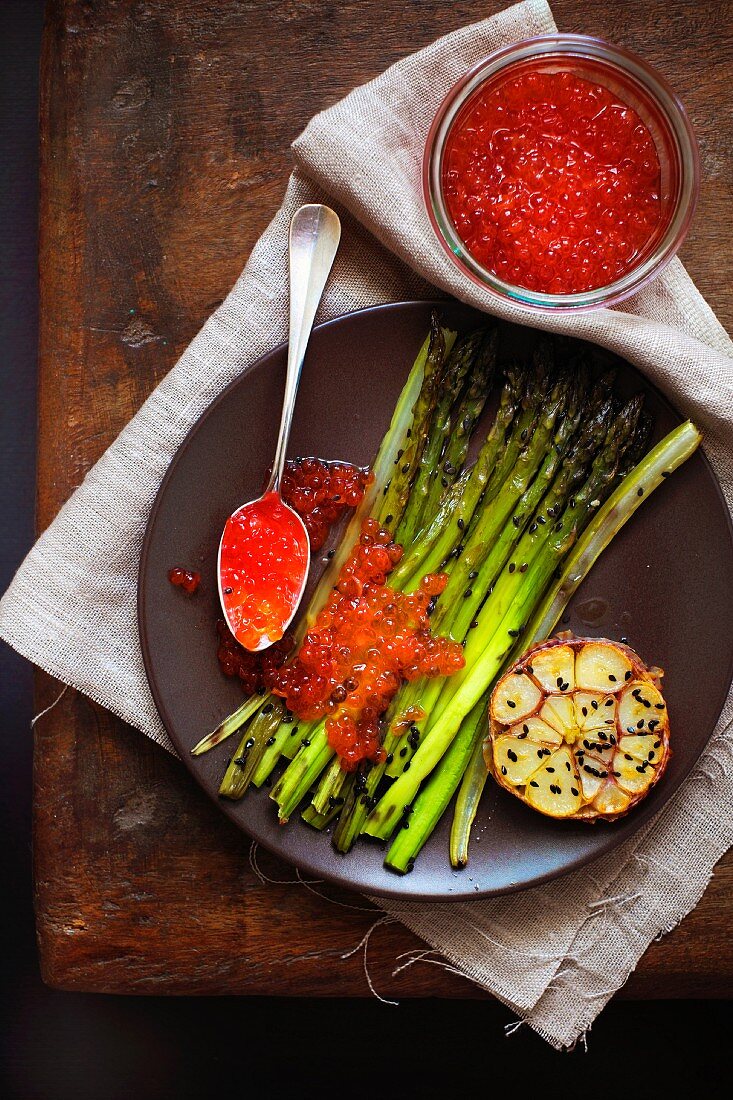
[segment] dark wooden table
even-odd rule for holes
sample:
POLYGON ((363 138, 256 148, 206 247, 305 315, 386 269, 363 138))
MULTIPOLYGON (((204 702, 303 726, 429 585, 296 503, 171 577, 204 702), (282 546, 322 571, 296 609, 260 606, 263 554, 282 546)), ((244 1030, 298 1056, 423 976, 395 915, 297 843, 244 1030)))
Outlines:
MULTIPOLYGON (((276 0, 49 0, 42 65, 41 326, 39 401, 38 526, 43 529, 226 294, 280 201, 290 167, 289 144, 311 116, 413 49, 503 6, 495 2, 276 0)), ((248 841, 210 804, 176 760, 78 693, 69 691, 35 729, 35 864, 38 937, 44 980, 59 988, 131 993, 363 995, 368 992, 359 956, 341 962, 374 920, 369 912, 337 906, 296 885, 262 885, 248 864, 248 841)), ((682 258, 725 326, 733 327, 733 254, 730 225, 733 171, 733 8, 721 2, 557 0, 553 9, 560 28, 605 37, 639 52, 668 77, 688 107, 700 140, 704 175, 701 205, 682 258)), ((639 997, 729 996, 733 991, 733 858, 723 859, 702 902, 677 930, 649 949, 625 991, 639 997)), ((370 970, 381 993, 400 996, 483 996, 470 982, 423 965, 391 978, 394 956, 419 944, 413 935, 395 923, 377 929, 370 946, 370 970)), ((48 706, 58 694, 58 684, 38 674, 37 709, 48 706)), ((261 865, 272 878, 292 880, 292 870, 264 855, 261 865)), ((329 897, 361 907, 363 900, 328 888, 329 897)))

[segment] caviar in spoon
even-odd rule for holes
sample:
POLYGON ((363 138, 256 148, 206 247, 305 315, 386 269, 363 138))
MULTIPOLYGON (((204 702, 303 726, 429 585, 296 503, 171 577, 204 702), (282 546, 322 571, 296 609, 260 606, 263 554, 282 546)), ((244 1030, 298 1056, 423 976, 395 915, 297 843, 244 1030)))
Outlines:
POLYGON ((310 551, 308 534, 301 518, 282 501, 280 489, 296 396, 306 348, 317 309, 333 262, 340 238, 340 221, 329 207, 311 203, 300 208, 292 218, 289 241, 290 289, 290 329, 286 383, 276 454, 269 483, 261 498, 238 507, 226 523, 219 548, 219 590, 222 609, 232 633, 243 646, 253 652, 263 649, 282 638, 298 607, 306 585, 310 551))

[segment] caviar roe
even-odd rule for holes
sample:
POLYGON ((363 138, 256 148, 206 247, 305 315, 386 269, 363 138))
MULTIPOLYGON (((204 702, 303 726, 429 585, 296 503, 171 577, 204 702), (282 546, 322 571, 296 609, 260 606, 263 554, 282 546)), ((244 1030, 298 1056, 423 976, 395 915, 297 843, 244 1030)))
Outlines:
POLYGON ((218 640, 217 657, 222 673, 228 677, 238 677, 248 695, 262 694, 271 689, 275 682, 277 672, 294 648, 294 639, 292 634, 286 633, 280 641, 258 653, 252 653, 239 644, 224 620, 218 620, 216 628, 218 640))
POLYGON ((197 591, 200 583, 200 573, 180 567, 175 567, 169 570, 168 577, 171 584, 177 587, 181 587, 187 594, 192 595, 197 591))
POLYGON ((326 462, 317 458, 301 458, 287 462, 280 485, 282 497, 302 518, 308 532, 312 551, 318 551, 324 544, 331 528, 348 509, 357 507, 363 498, 366 488, 373 476, 369 471, 344 462, 326 462))
POLYGON ((459 235, 473 258, 508 283, 543 293, 576 293, 607 285, 627 272, 661 223, 660 164, 651 134, 637 113, 606 88, 568 73, 529 72, 501 78, 476 92, 459 115, 447 137, 443 161, 443 189, 447 208, 459 235))
POLYGON ((305 637, 297 656, 278 671, 272 690, 284 698, 289 709, 305 720, 319 720, 325 717, 328 742, 337 753, 345 770, 353 770, 361 760, 382 760, 380 720, 403 681, 425 676, 448 676, 465 665, 462 647, 449 639, 431 635, 428 608, 432 600, 445 589, 447 575, 426 575, 416 593, 402 594, 389 587, 385 581, 402 556, 402 549, 375 520, 365 520, 360 539, 342 568, 335 588, 305 637))
POLYGON ((307 574, 309 562, 308 543, 300 523, 289 508, 284 506, 277 493, 271 491, 258 500, 242 507, 229 518, 225 527, 220 550, 219 572, 222 601, 229 625, 236 638, 245 648, 253 651, 264 645, 271 645, 281 639, 300 598, 303 577, 307 574))

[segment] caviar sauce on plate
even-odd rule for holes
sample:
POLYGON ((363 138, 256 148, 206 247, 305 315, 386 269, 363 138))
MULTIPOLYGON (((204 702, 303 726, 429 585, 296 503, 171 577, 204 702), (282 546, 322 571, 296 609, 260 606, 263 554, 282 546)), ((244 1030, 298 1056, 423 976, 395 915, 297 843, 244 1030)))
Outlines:
POLYGON ((603 86, 565 72, 528 71, 490 81, 469 99, 448 133, 443 158, 443 191, 447 208, 457 231, 473 258, 507 283, 541 293, 573 294, 608 285, 627 273, 658 230, 661 218, 661 169, 652 136, 636 111, 603 86))
POLYGON ((236 639, 248 650, 255 651, 281 640, 301 598, 308 572, 309 558, 308 537, 299 518, 282 501, 276 492, 271 491, 259 499, 243 506, 228 518, 222 537, 219 554, 219 580, 222 605, 230 628, 236 639))

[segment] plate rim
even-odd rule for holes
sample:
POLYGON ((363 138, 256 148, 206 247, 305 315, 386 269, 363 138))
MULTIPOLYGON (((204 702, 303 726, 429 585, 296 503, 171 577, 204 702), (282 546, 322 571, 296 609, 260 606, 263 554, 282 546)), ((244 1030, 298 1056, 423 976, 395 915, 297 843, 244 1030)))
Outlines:
MULTIPOLYGON (((360 893, 407 903, 466 902, 521 893, 564 877, 611 853, 623 842, 630 839, 656 814, 661 815, 689 776, 712 739, 733 683, 733 651, 732 647, 722 695, 712 729, 700 753, 680 777, 673 780, 661 808, 646 803, 629 819, 624 819, 626 834, 600 851, 585 852, 559 868, 553 868, 527 881, 497 887, 481 888, 470 893, 437 891, 433 893, 413 892, 396 885, 409 882, 409 875, 394 875, 395 886, 376 887, 355 882, 347 876, 326 870, 315 860, 298 857, 297 864, 265 839, 254 836, 236 814, 235 805, 220 799, 202 783, 195 768, 195 758, 180 745, 151 669, 151 651, 144 614, 147 603, 145 578, 155 522, 167 486, 192 437, 201 425, 242 381, 248 374, 265 360, 286 351, 288 340, 283 340, 264 352, 239 372, 206 407, 191 425, 177 447, 159 484, 147 519, 141 547, 136 590, 136 618, 145 674, 157 712, 177 755, 198 787, 238 830, 282 861, 327 883, 360 893)), ((455 298, 448 296, 442 298, 408 299, 380 303, 338 315, 314 325, 313 333, 327 329, 355 316, 401 310, 407 307, 439 308, 449 304, 493 316, 455 298)), ((733 556, 733 519, 716 472, 704 448, 704 440, 697 452, 705 465, 725 518, 729 544, 733 556)), ((682 421, 687 419, 670 400, 634 363, 618 356, 641 376, 645 384, 682 421)), ((601 348, 596 342, 574 337, 601 348)), ((519 327, 536 328, 516 321, 519 327)))

